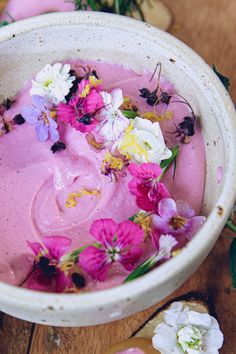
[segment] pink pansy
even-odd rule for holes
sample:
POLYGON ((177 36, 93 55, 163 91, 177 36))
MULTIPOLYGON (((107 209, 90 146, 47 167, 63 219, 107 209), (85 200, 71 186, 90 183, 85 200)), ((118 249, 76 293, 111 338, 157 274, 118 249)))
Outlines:
POLYGON ((171 197, 167 189, 163 183, 159 182, 159 177, 161 176, 162 170, 158 164, 152 163, 144 163, 140 165, 134 164, 136 163, 131 163, 128 168, 133 178, 130 182, 129 185, 130 192, 136 196, 136 202, 138 207, 146 211, 152 211, 156 209, 158 204, 161 199, 171 197))
POLYGON ((84 133, 87 132, 91 132, 95 128, 99 121, 95 118, 96 115, 103 106, 103 100, 100 94, 97 90, 97 88, 90 88, 88 93, 85 95, 85 93, 83 94, 84 85, 80 87, 83 82, 87 83, 87 80, 83 80, 79 87, 77 94, 66 104, 60 103, 57 108, 57 112, 58 120, 66 123, 70 123, 75 129, 80 131, 84 133), (86 97, 80 97, 84 96, 86 97))
POLYGON ((203 216, 195 216, 194 210, 189 206, 187 202, 180 200, 176 202, 170 198, 165 198, 160 201, 158 205, 157 214, 153 215, 153 227, 157 229, 159 233, 166 234, 171 234, 177 236, 184 235, 186 239, 191 239, 196 233, 207 219, 203 216))
POLYGON ((90 246, 81 253, 79 259, 80 265, 83 269, 86 272, 93 278, 100 281, 104 281, 113 262, 120 262, 124 268, 129 271, 132 271, 143 252, 141 244, 144 240, 144 233, 142 229, 131 221, 125 221, 119 224, 111 219, 101 219, 93 222, 90 231, 92 235, 98 242, 98 246, 90 246))
POLYGON ((26 284, 27 288, 43 291, 54 292, 63 292, 66 288, 71 286, 71 281, 59 267, 62 256, 67 253, 69 249, 71 244, 71 240, 69 238, 60 236, 53 236, 49 237, 43 237, 42 244, 38 242, 27 242, 29 247, 31 248, 34 253, 36 257, 33 268, 32 272, 28 278, 26 284))

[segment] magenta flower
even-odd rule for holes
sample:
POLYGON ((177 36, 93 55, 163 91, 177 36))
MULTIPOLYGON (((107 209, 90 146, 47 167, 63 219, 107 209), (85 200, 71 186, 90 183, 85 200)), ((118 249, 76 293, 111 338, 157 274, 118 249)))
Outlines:
POLYGON ((44 237, 42 243, 36 242, 27 242, 29 247, 31 248, 34 253, 36 257, 33 267, 32 273, 31 273, 26 282, 26 286, 31 289, 36 290, 62 293, 66 288, 71 286, 71 280, 60 268, 60 262, 63 255, 68 252, 71 242, 70 238, 59 236, 53 236, 51 237, 44 237))
POLYGON ((128 168, 130 173, 134 178, 130 181, 129 186, 130 192, 136 196, 136 202, 138 207, 146 211, 154 211, 157 207, 158 204, 161 199, 171 197, 167 189, 163 183, 159 182, 162 170, 158 164, 154 163, 144 163, 140 165, 134 164, 136 163, 131 163, 128 168))
POLYGON ((72 127, 73 127, 77 130, 81 131, 83 133, 87 132, 91 132, 97 126, 98 120, 94 118, 97 113, 103 106, 103 101, 101 96, 99 92, 95 88, 91 88, 88 94, 85 96, 85 94, 81 94, 79 88, 77 95, 72 98, 67 104, 61 103, 58 105, 57 110, 58 120, 66 123, 70 123, 72 127), (81 97, 84 95, 85 97, 81 97))
POLYGON ((35 125, 35 130, 38 138, 40 142, 45 142, 50 135, 51 142, 55 142, 59 140, 58 126, 55 120, 50 116, 50 110, 52 106, 46 99, 42 97, 37 95, 32 95, 32 105, 30 106, 23 107, 21 114, 26 121, 27 122, 32 125, 35 125))
POLYGON ((92 235, 99 243, 95 246, 90 246, 81 253, 79 259, 80 265, 83 269, 86 272, 93 278, 100 281, 104 281, 113 262, 119 262, 126 270, 131 271, 139 260, 143 252, 141 244, 144 240, 144 233, 142 229, 131 221, 125 221, 119 224, 117 224, 113 219, 101 219, 93 222, 90 231, 92 235))
POLYGON ((185 201, 179 200, 175 203, 174 199, 168 198, 164 198, 159 202, 158 207, 157 214, 153 215, 153 225, 159 233, 166 234, 170 234, 176 236, 184 235, 186 239, 191 239, 196 233, 207 219, 203 216, 196 216, 194 211, 185 201))

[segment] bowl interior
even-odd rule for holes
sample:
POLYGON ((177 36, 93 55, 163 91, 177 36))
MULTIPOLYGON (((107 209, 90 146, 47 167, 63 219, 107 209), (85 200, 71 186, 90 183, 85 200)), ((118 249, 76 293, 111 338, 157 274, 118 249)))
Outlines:
POLYGON ((45 26, 36 28, 32 31, 22 31, 22 33, 13 34, 11 39, 0 42, 0 65, 1 71, 0 94, 1 99, 14 95, 28 79, 34 76, 45 64, 68 59, 91 59, 95 61, 102 61, 122 64, 140 73, 147 69, 152 72, 159 61, 163 64, 163 75, 175 84, 178 91, 187 98, 200 118, 206 148, 207 162, 206 184, 203 211, 206 216, 211 211, 220 194, 223 183, 217 183, 218 168, 221 167, 225 171, 229 162, 227 146, 227 128, 221 118, 221 114, 212 94, 209 90, 211 83, 209 78, 200 73, 195 61, 190 57, 186 58, 183 47, 182 54, 168 43, 163 40, 161 32, 158 37, 150 37, 148 31, 149 25, 143 23, 143 33, 137 33, 132 29, 132 25, 118 28, 112 28, 113 17, 109 18, 106 24, 101 25, 92 21, 88 14, 87 23, 63 25, 63 31, 60 24, 52 26, 46 25, 47 17, 45 17, 45 26))

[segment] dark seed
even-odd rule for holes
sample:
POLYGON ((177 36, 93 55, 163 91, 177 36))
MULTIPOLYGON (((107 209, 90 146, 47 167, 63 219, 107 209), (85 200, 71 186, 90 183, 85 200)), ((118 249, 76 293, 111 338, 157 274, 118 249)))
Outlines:
POLYGON ((162 92, 161 97, 161 102, 167 104, 168 105, 170 101, 171 97, 171 96, 167 94, 169 93, 164 92, 162 92))
POLYGON ((83 116, 79 119, 79 123, 80 122, 86 125, 90 125, 91 123, 91 116, 88 114, 87 114, 83 116))
POLYGON ((42 269, 49 265, 49 259, 47 257, 41 256, 39 259, 39 268, 42 269))
POLYGON ((147 104, 151 106, 154 106, 155 105, 157 101, 157 97, 156 90, 155 91, 154 90, 152 94, 151 92, 151 94, 147 99, 147 104))
POLYGON ((85 279, 81 274, 78 273, 74 273, 71 275, 72 279, 73 282, 77 288, 84 288, 86 284, 85 279))
POLYGON ((96 70, 92 70, 92 75, 95 76, 96 79, 100 79, 99 78, 97 74, 96 70))
POLYGON ((21 114, 17 114, 13 119, 13 122, 17 125, 21 125, 25 123, 25 120, 21 114))
POLYGON ((8 98, 2 102, 3 107, 7 110, 9 110, 15 101, 13 101, 8 98))
POLYGON ((146 98, 150 97, 151 93, 150 90, 147 89, 147 88, 143 88, 139 90, 140 94, 140 97, 145 98, 146 98))
POLYGON ((184 117, 183 120, 178 126, 179 131, 181 131, 181 133, 187 136, 193 136, 195 134, 194 123, 194 119, 191 117, 184 117))
POLYGON ((58 141, 59 142, 53 143, 55 144, 51 146, 51 151, 54 153, 58 152, 56 151, 61 151, 66 149, 66 145, 62 142, 58 141))

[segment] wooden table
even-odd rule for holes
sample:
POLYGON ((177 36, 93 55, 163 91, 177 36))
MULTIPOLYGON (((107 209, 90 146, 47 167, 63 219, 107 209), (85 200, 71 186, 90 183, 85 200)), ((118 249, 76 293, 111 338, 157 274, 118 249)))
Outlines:
MULTIPOLYGON (((104 350, 112 344, 125 339, 146 320, 156 307, 161 306, 164 301, 149 309, 126 319, 106 325, 87 328, 59 328, 37 325, 19 320, 3 314, 0 318, 0 354, 103 354, 104 350)), ((189 45, 196 51, 209 63, 215 63, 220 71, 231 78, 231 90, 232 98, 236 101, 236 0, 163 0, 171 9, 174 15, 174 23, 170 31, 174 35, 189 45)), ((168 298, 169 299, 189 291, 200 291, 208 293, 214 297, 217 311, 222 329, 225 335, 225 343, 221 354, 236 354, 236 293, 231 287, 231 281, 229 273, 228 250, 230 243, 229 232, 225 231, 204 263, 199 269, 184 285, 168 298)))

